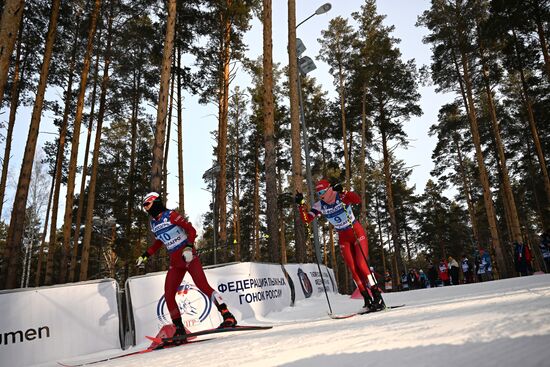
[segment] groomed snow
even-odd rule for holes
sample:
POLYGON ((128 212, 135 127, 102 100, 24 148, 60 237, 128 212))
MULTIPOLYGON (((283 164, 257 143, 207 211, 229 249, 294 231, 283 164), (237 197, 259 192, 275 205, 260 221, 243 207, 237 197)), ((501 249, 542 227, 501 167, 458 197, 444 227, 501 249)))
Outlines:
MULTIPOLYGON (((385 294, 387 305, 406 303, 407 307, 335 321, 327 316, 328 308, 325 296, 304 301, 282 312, 271 314, 259 320, 242 320, 240 324, 275 324, 272 330, 220 334, 213 340, 95 364, 92 366, 153 367, 199 366, 204 367, 224 366, 237 367, 253 366, 318 367, 347 366, 392 367, 396 366, 417 367, 483 366, 514 367, 550 367, 550 274, 544 274, 489 282, 385 294)), ((343 314, 355 311, 362 306, 362 302, 342 295, 330 295, 330 301, 334 314, 343 314)), ((144 349, 145 344, 130 350, 144 349)))

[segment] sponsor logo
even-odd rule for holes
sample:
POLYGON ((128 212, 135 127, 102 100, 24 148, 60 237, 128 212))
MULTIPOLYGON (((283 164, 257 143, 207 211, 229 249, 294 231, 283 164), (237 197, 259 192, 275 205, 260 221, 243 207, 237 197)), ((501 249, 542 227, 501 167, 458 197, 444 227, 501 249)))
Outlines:
MULTIPOLYGON (((191 325, 199 323, 205 320, 211 311, 212 305, 210 298, 194 285, 184 281, 178 288, 175 298, 182 317, 182 321, 187 325, 191 325)), ((163 324, 167 325, 172 324, 172 322, 169 311, 166 306, 166 301, 164 295, 159 300, 157 304, 157 316, 159 321, 163 324)))
POLYGON ((300 281, 300 284, 304 294, 305 298, 310 298, 313 292, 313 288, 308 276, 301 268, 299 268, 297 274, 300 281))
POLYGON ((34 339, 50 338, 50 328, 47 326, 42 326, 37 328, 39 329, 30 328, 24 331, 20 330, 8 332, 0 333, 0 345, 4 345, 20 343, 31 341, 36 340, 34 339))

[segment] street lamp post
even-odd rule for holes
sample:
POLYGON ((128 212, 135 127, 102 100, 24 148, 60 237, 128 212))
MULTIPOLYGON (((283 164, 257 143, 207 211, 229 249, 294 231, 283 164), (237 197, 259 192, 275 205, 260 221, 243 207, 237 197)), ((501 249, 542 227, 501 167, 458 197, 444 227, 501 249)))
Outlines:
MULTIPOLYGON (((306 178, 308 189, 308 193, 310 200, 310 207, 312 207, 314 203, 314 192, 311 171, 308 130, 304 113, 302 92, 301 83, 301 75, 305 75, 316 68, 315 64, 311 58, 306 56, 300 57, 306 49, 306 47, 300 39, 296 39, 296 47, 298 68, 297 85, 298 89, 300 114, 302 125, 302 131, 304 146, 304 151, 306 163, 306 178)), ((317 261, 318 268, 328 304, 330 314, 332 314, 332 310, 323 277, 323 274, 320 267, 321 255, 319 237, 318 222, 315 218, 312 223, 313 231, 314 248, 317 261)), ((323 14, 327 12, 331 9, 331 3, 326 3, 315 11, 315 13, 311 15, 296 26, 296 29, 302 24, 315 15, 323 14)))
POLYGON ((215 164, 203 174, 202 178, 206 181, 210 180, 212 184, 212 197, 213 219, 213 256, 214 256, 213 260, 214 264, 217 264, 217 236, 216 207, 215 198, 216 188, 215 181, 220 171, 220 166, 217 164, 215 164))
MULTIPOLYGON (((303 98, 301 84, 301 75, 305 75, 316 68, 315 63, 308 57, 306 56, 298 60, 298 66, 299 70, 298 79, 299 101, 300 116, 301 118, 305 160, 306 160, 306 178, 308 190, 308 194, 310 201, 310 206, 312 207, 314 203, 314 193, 312 176, 311 171, 311 163, 309 147, 309 139, 308 130, 303 105, 303 98)), ((318 222, 316 218, 312 223, 313 231, 314 248, 317 258, 321 258, 318 228, 318 222)), ((305 47, 302 42, 297 40, 297 45, 302 45, 305 51, 305 47)))
MULTIPOLYGON (((314 201, 314 194, 311 170, 311 162, 310 162, 308 129, 306 123, 303 105, 303 100, 301 84, 301 75, 305 75, 310 72, 316 69, 315 63, 309 56, 300 57, 306 49, 304 43, 297 37, 296 42, 297 63, 299 70, 297 80, 300 116, 302 124, 302 131, 304 146, 304 151, 306 163, 306 178, 308 189, 308 195, 310 199, 310 205, 313 205, 314 201)), ((321 258, 319 237, 317 220, 315 219, 312 224, 313 230, 314 247, 317 259, 321 258)), ((321 6, 311 15, 296 25, 295 29, 314 16, 326 13, 331 9, 331 3, 326 3, 321 6)))

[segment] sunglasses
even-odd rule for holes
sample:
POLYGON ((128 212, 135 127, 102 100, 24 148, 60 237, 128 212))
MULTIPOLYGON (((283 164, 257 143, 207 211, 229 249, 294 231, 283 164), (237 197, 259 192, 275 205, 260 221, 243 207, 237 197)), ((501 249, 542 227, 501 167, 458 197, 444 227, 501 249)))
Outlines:
POLYGON ((327 189, 321 190, 316 193, 320 196, 321 196, 325 194, 328 190, 328 187, 327 189))
POLYGON ((147 209, 151 206, 153 201, 147 201, 149 202, 144 202, 143 205, 144 208, 147 209))

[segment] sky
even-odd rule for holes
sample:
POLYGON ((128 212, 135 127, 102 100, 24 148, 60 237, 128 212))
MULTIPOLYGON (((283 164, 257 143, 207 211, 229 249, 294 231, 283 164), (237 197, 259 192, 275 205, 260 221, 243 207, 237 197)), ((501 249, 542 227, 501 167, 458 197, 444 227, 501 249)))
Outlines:
MULTIPOLYGON (((400 366, 415 367, 438 366, 455 367, 472 366, 495 367, 544 367, 549 365, 550 352, 550 273, 495 281, 384 294, 386 305, 406 304, 401 308, 339 320, 327 317, 327 302, 324 296, 315 297, 298 302, 295 306, 254 319, 240 320, 242 325, 275 325, 271 330, 220 334, 213 340, 118 359, 92 365, 99 367, 115 366, 122 367, 172 367, 181 365, 219 367, 335 367, 387 367, 400 366)), ((329 298, 334 314, 345 314, 358 310, 362 305, 362 300, 352 299, 345 295, 331 294, 329 298)), ((74 358, 61 362, 74 363, 95 360, 121 354, 119 350, 74 358)), ((148 346, 144 343, 125 352, 144 349, 148 346)), ((56 366, 52 363, 41 366, 56 366)))
MULTIPOLYGON (((216 107, 198 105, 195 98, 190 97, 186 101, 187 124, 184 132, 186 145, 184 149, 186 197, 185 207, 191 221, 199 228, 201 227, 201 215, 207 211, 211 198, 210 193, 203 190, 206 186, 201 176, 213 163, 212 151, 215 144, 209 132, 217 128, 216 107)), ((417 194, 423 192, 426 183, 430 177, 430 172, 433 167, 431 156, 437 138, 428 136, 428 128, 436 121, 439 107, 451 99, 450 95, 436 94, 433 86, 420 87, 422 116, 413 118, 405 124, 405 131, 410 139, 407 151, 398 146, 394 154, 406 162, 406 167, 413 167, 409 185, 415 185, 417 194)), ((385 25, 395 25, 393 36, 402 40, 399 46, 404 60, 415 58, 418 67, 430 64, 431 51, 429 45, 423 44, 422 37, 426 35, 427 29, 415 27, 418 16, 431 5, 429 0, 406 1, 402 0, 378 0, 378 13, 387 15, 385 25)), ((316 79, 328 93, 330 98, 336 98, 337 94, 327 64, 315 59, 319 55, 321 31, 326 30, 331 19, 340 16, 348 19, 351 25, 355 23, 350 14, 359 10, 364 1, 360 0, 331 1, 332 9, 324 14, 316 15, 301 25, 296 32, 307 48, 303 55, 311 57, 318 68, 308 74, 316 79)), ((288 64, 287 45, 288 41, 287 22, 287 1, 275 0, 273 4, 273 61, 283 66, 288 64)), ((245 37, 245 43, 250 48, 246 55, 253 60, 262 55, 262 27, 258 19, 253 19, 252 28, 245 37)), ((314 13, 316 9, 324 3, 323 1, 296 1, 296 20, 297 24, 314 13)), ((243 90, 250 82, 250 77, 240 70, 231 88, 238 84, 243 90)), ((172 197, 168 201, 175 207, 177 194, 177 178, 172 175, 172 197)), ((174 157, 172 173, 176 168, 176 159, 174 157)), ((308 125, 316 123, 308 120, 308 125)))
MULTIPOLYGON (((202 178, 203 174, 214 163, 213 148, 216 143, 212 137, 212 132, 218 128, 217 109, 214 105, 202 105, 198 103, 198 98, 185 93, 183 127, 184 147, 185 209, 189 219, 201 233, 202 227, 202 216, 208 211, 211 200, 211 193, 206 190, 206 184, 202 178)), ((420 87, 422 116, 413 118, 405 124, 405 131, 408 135, 410 144, 407 150, 397 146, 396 152, 397 158, 405 160, 407 167, 412 167, 412 173, 409 185, 415 185, 417 194, 422 192, 433 168, 431 154, 436 142, 435 137, 429 137, 427 133, 430 125, 436 121, 439 107, 451 99, 448 95, 436 94, 433 87, 420 87)), ((431 53, 428 45, 422 44, 422 38, 426 33, 426 29, 415 27, 418 16, 431 5, 428 0, 407 1, 403 0, 378 0, 378 13, 387 15, 385 25, 395 25, 393 36, 401 39, 399 47, 405 60, 415 58, 418 67, 429 64, 431 53)), ((347 0, 345 1, 332 1, 332 9, 327 13, 314 16, 299 27, 297 31, 297 37, 301 38, 307 49, 304 54, 315 60, 317 69, 308 74, 317 80, 329 94, 332 99, 337 97, 328 65, 316 59, 319 53, 319 44, 317 39, 321 37, 321 31, 327 29, 330 19, 339 16, 349 19, 350 24, 354 24, 351 13, 359 10, 364 1, 360 0, 347 0)), ((13 150, 10 166, 10 181, 12 186, 8 191, 2 215, 5 220, 9 218, 30 121, 31 108, 20 108, 15 128, 13 150)), ((283 66, 288 63, 287 46, 287 1, 275 0, 273 4, 273 60, 283 66)), ((168 158, 169 173, 167 207, 172 208, 177 207, 178 189, 176 143, 172 142, 168 158)), ((252 22, 252 29, 245 35, 245 42, 248 46, 247 56, 254 60, 262 55, 262 26, 256 18, 252 22)), ((324 1, 296 1, 297 24, 313 13, 324 1)), ((45 111, 39 134, 39 145, 52 138, 51 134, 57 132, 51 122, 51 113, 45 111)), ((237 85, 244 89, 250 84, 250 78, 243 70, 239 70, 231 90, 237 85)), ((80 139, 79 166, 83 162, 86 131, 83 127, 80 139)), ((63 219, 65 192, 63 188, 58 223, 63 219)), ((79 190, 81 177, 77 176, 75 192, 79 190)), ((8 115, 4 109, 1 119, 6 120, 8 115)), ((309 125, 316 123, 307 121, 309 125)))

